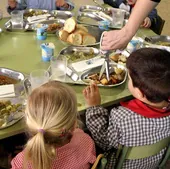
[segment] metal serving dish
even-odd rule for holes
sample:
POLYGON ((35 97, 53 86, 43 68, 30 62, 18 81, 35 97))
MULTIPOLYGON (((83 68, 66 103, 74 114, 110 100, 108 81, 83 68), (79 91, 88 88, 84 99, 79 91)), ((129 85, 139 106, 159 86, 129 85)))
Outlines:
POLYGON ((145 37, 145 41, 148 46, 149 47, 153 47, 163 49, 170 51, 170 36, 160 35, 156 35, 158 36, 151 36, 145 37))
POLYGON ((15 71, 10 69, 4 68, 0 68, 0 75, 3 75, 14 79, 18 81, 19 82, 23 81, 25 77, 24 74, 23 74, 20 72, 15 71))
POLYGON ((89 12, 102 11, 103 9, 102 8, 98 6, 84 5, 85 6, 81 6, 79 9, 79 11, 84 12, 89 12))
MULTIPOLYGON (((95 26, 87 25, 82 25, 88 29, 88 34, 89 34, 95 37, 96 41, 97 42, 93 44, 81 45, 75 45, 68 42, 64 41, 61 40, 61 42, 67 45, 69 44, 70 45, 83 47, 84 45, 84 47, 87 46, 93 46, 101 44, 100 43, 100 38, 103 32, 104 31, 95 26)), ((58 39, 59 37, 59 30, 57 33, 58 39)))
POLYGON ((55 18, 62 19, 67 19, 73 16, 73 13, 69 11, 63 11, 57 10, 53 10, 50 12, 55 18))
POLYGON ((26 17, 36 16, 45 14, 49 14, 49 11, 48 10, 34 9, 27 9, 25 10, 24 11, 23 15, 25 20, 26 19, 28 18, 26 17))
POLYGON ((10 20, 6 22, 4 26, 4 27, 7 31, 18 32, 23 32, 27 31, 25 28, 26 24, 25 20, 23 23, 23 27, 21 28, 20 26, 22 25, 15 25, 14 29, 13 27, 12 29, 12 24, 11 20, 10 20))
MULTIPOLYGON (((121 65, 114 63, 110 63, 110 64, 109 68, 111 72, 115 72, 114 71, 115 66, 117 68, 121 68, 124 72, 125 73, 124 76, 123 80, 120 82, 112 85, 108 85, 98 84, 96 85, 103 87, 113 87, 118 86, 122 84, 126 81, 127 75, 127 69, 122 65, 121 65)), ((88 79, 88 76, 93 74, 95 73, 99 73, 101 69, 101 66, 99 66, 94 68, 93 68, 89 70, 83 72, 80 76, 81 81, 85 82, 84 83, 84 84, 89 85, 91 81, 91 80, 88 79)))
POLYGON ((78 61, 90 59, 90 58, 95 57, 100 54, 100 53, 99 49, 91 47, 79 47, 73 46, 69 46, 65 48, 60 51, 61 56, 62 55, 65 55, 67 58, 67 55, 70 63, 72 62, 76 62, 78 61), (86 57, 82 58, 70 58, 69 60, 69 55, 73 55, 74 53, 76 54, 80 53, 81 55, 81 53, 86 57), (90 57, 87 56, 90 55, 90 57))
POLYGON ((23 118, 25 113, 24 112, 24 99, 19 97, 14 97, 16 98, 6 98, 0 99, 1 106, 3 105, 1 104, 5 101, 9 102, 10 101, 12 105, 18 105, 18 108, 14 111, 15 110, 10 110, 10 106, 6 107, 5 105, 5 111, 9 111, 7 112, 3 112, 2 114, 2 112, 4 108, 0 107, 0 130, 3 129, 7 128, 13 125, 19 121, 23 118))
POLYGON ((14 83, 15 92, 16 96, 18 96, 22 95, 22 93, 24 90, 23 86, 23 82, 25 78, 24 74, 23 74, 20 72, 13 70, 5 68, 2 68, 1 66, 0 71, 0 75, 6 76, 16 80, 18 81, 15 85, 14 83))

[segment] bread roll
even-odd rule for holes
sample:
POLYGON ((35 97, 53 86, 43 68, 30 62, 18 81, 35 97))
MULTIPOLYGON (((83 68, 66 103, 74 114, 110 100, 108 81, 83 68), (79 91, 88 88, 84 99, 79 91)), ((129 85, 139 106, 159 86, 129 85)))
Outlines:
POLYGON ((76 27, 76 29, 80 29, 83 30, 83 31, 88 33, 88 29, 84 26, 80 24, 77 24, 76 27))
POLYGON ((67 39, 68 42, 74 45, 81 45, 82 43, 82 35, 78 33, 73 33, 69 35, 67 39))
POLYGON ((70 18, 66 20, 64 24, 64 28, 63 29, 69 33, 71 33, 75 30, 76 26, 76 22, 74 18, 70 18))
POLYGON ((69 35, 70 34, 66 31, 62 29, 63 30, 59 30, 59 38, 64 41, 67 41, 67 39, 69 35))
POLYGON ((95 44, 96 42, 96 41, 95 37, 89 34, 85 34, 84 36, 83 34, 83 39, 82 44, 84 45, 95 44))
POLYGON ((83 30, 81 29, 76 29, 73 33, 77 33, 82 35, 86 35, 88 33, 83 30))

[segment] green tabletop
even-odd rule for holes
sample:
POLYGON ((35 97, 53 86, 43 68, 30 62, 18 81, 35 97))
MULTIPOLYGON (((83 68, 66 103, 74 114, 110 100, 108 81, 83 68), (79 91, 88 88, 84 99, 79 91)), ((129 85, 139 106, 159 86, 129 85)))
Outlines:
MULTIPOLYGON (((36 40, 36 32, 8 32, 4 30, 0 35, 0 66, 8 68, 22 72, 28 74, 33 70, 42 68, 46 70, 49 66, 49 62, 43 62, 41 59, 41 53, 40 44, 46 42, 53 42, 55 45, 55 55, 58 55, 59 51, 66 46, 54 35, 48 35, 47 40, 43 41, 36 40)), ((117 103, 121 100, 129 99, 131 95, 128 90, 127 86, 127 82, 123 84, 123 85, 111 88, 100 88, 101 97, 103 106, 109 106, 113 104, 117 103)), ((0 140, 20 133, 24 131, 25 125, 24 120, 22 120, 17 123, 5 129, 0 130, 0 140)), ((86 107, 82 93, 85 86, 81 85, 71 85, 75 91, 76 91, 79 105, 78 109, 80 113, 84 111, 86 107)), ((142 31, 142 35, 154 35, 153 31, 147 30, 140 30, 140 35, 142 31)), ((4 28, 4 23, 10 18, 7 18, 0 20, 0 28, 4 28)))

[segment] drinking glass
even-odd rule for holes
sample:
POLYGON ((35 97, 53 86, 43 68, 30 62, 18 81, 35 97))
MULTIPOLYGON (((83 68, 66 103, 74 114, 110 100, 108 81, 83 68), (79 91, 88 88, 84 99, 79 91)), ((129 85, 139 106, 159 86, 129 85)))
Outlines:
POLYGON ((112 15, 113 23, 112 24, 117 27, 122 27, 124 22, 125 12, 125 11, 118 9, 112 9, 112 15))
POLYGON ((66 75, 67 65, 67 58, 63 55, 60 55, 57 57, 52 56, 51 58, 51 62, 50 60, 51 64, 51 79, 53 80, 57 80, 63 82, 65 82, 66 75))
POLYGON ((44 84, 45 82, 46 84, 49 80, 49 72, 47 72, 47 71, 43 69, 38 69, 40 70, 35 70, 30 73, 30 78, 31 88, 32 90, 44 84))
POLYGON ((11 12, 11 16, 12 28, 16 28, 21 29, 23 28, 23 11, 15 10, 11 12))

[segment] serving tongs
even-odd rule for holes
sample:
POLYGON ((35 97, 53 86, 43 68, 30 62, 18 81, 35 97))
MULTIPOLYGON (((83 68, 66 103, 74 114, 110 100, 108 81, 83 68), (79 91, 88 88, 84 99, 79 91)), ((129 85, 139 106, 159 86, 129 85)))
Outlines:
POLYGON ((110 51, 105 51, 105 60, 101 68, 99 75, 99 80, 100 80, 104 72, 106 72, 106 77, 109 82, 110 77, 109 79, 109 77, 110 73, 109 68, 110 59, 109 58, 110 51))

